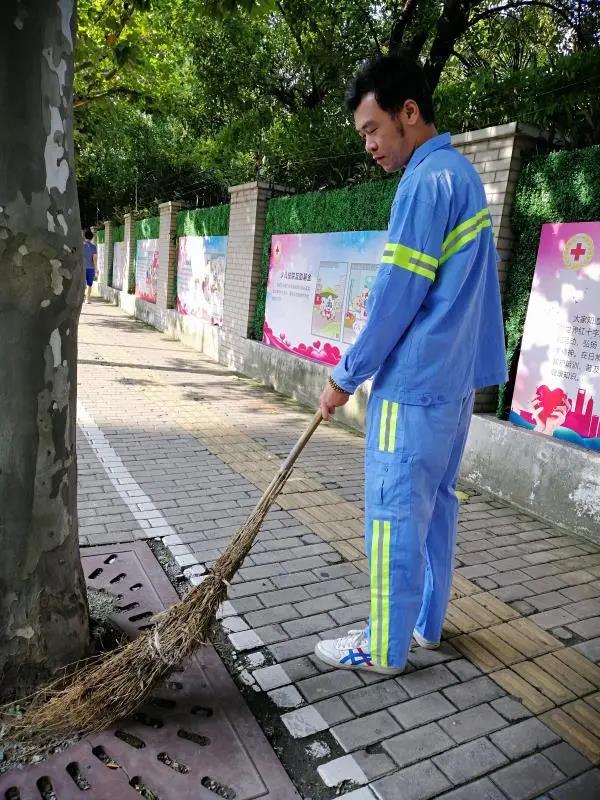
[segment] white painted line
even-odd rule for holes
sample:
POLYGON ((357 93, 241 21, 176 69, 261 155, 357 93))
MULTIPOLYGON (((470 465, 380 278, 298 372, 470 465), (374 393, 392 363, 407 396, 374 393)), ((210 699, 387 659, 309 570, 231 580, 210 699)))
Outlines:
MULTIPOLYGON (((177 543, 178 547, 182 548, 181 539, 150 498, 140 487, 126 467, 118 454, 82 403, 78 400, 77 421, 79 426, 96 456, 104 468, 107 476, 113 486, 138 523, 143 536, 136 535, 136 538, 162 538, 166 546, 177 543), (143 504, 144 512, 139 509, 139 504, 143 504)), ((177 559, 181 566, 192 567, 199 563, 188 548, 189 552, 185 556, 179 548, 177 559)))

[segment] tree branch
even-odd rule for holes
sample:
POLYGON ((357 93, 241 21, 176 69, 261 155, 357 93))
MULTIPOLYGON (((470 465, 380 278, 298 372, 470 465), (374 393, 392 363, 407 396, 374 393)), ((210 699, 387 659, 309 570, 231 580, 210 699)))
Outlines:
POLYGON ((478 14, 469 20, 469 27, 470 27, 482 20, 489 19, 504 11, 513 10, 528 6, 534 6, 548 9, 560 16, 572 27, 577 31, 577 25, 567 12, 563 9, 549 2, 542 0, 515 0, 502 6, 494 7, 478 14))
POLYGON ((83 107, 97 100, 113 96, 127 96, 136 99, 146 96, 142 92, 122 86, 117 86, 96 94, 81 96, 74 98, 73 107, 78 108, 83 107))
POLYGON ((406 0, 402 13, 399 19, 393 24, 389 39, 389 48, 390 52, 396 52, 402 48, 402 41, 406 30, 413 20, 418 4, 419 0, 406 0))

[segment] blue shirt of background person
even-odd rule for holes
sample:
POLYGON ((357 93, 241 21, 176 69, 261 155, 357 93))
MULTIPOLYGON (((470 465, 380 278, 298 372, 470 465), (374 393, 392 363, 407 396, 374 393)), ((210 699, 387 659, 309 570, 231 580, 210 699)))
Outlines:
POLYGON ((93 241, 93 234, 91 230, 87 229, 84 234, 85 238, 83 249, 83 255, 85 270, 85 278, 87 290, 85 303, 90 303, 91 297, 91 291, 93 283, 97 276, 97 248, 93 241))

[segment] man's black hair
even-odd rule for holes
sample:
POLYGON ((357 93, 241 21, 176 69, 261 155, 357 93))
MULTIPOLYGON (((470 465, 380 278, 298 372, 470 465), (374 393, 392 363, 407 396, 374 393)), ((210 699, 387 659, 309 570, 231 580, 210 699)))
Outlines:
POLYGON ((90 241, 92 240, 94 235, 93 234, 91 230, 92 229, 87 228, 84 233, 85 239, 90 241))
POLYGON ((432 94, 422 68, 418 63, 403 55, 381 55, 365 62, 359 71, 349 83, 346 96, 346 104, 349 111, 354 112, 367 94, 373 93, 378 104, 385 112, 392 113, 400 110, 407 99, 411 99, 417 104, 425 122, 434 123, 434 115, 432 94))

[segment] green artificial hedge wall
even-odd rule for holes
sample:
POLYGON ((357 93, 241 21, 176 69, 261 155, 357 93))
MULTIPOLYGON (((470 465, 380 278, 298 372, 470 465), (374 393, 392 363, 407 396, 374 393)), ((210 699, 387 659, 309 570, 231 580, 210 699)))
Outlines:
POLYGON ((124 225, 116 225, 113 230, 113 244, 116 242, 120 242, 124 241, 124 225))
POLYGON ((225 204, 217 206, 180 212, 177 216, 177 222, 176 233, 178 237, 191 235, 204 236, 223 236, 228 235, 229 228, 230 204, 225 204))
POLYGON ((513 209, 513 228, 515 239, 512 257, 507 280, 505 302, 505 325, 507 337, 507 356, 510 379, 508 384, 500 389, 498 416, 506 417, 510 406, 524 325, 535 266, 542 224, 552 222, 600 221, 600 146, 580 150, 560 151, 534 157, 525 164, 519 179, 513 209))
POLYGON ((272 199, 268 202, 266 220, 261 274, 252 329, 253 339, 262 341, 265 310, 266 290, 272 234, 323 233, 337 231, 370 230, 382 230, 387 229, 391 207, 399 178, 392 178, 362 184, 358 186, 325 192, 317 192, 272 199))
POLYGON ((157 216, 138 220, 135 224, 134 232, 136 241, 142 239, 155 239, 159 238, 160 222, 160 217, 157 216))
POLYGON ((103 227, 102 229, 98 229, 96 232, 96 243, 99 244, 104 244, 105 242, 105 230, 103 227))

